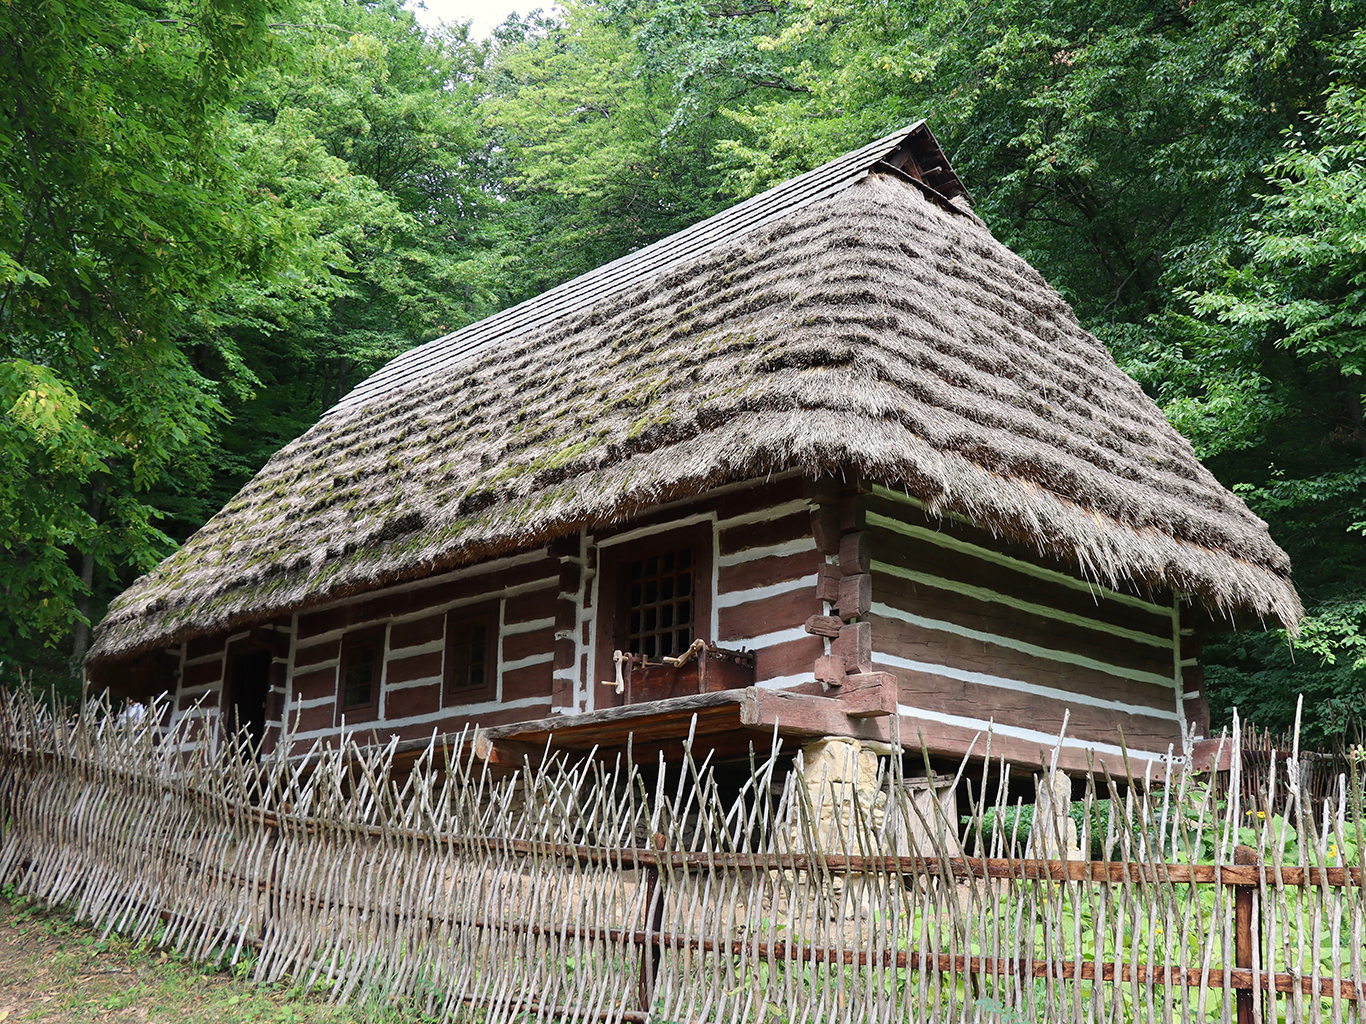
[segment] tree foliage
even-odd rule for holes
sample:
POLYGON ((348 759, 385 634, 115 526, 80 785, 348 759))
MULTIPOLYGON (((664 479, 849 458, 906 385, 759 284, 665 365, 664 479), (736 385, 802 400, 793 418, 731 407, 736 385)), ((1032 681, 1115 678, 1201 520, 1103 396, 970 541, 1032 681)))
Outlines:
POLYGON ((296 24, 280 38, 277 58, 243 83, 230 124, 234 157, 255 200, 293 238, 290 263, 269 277, 241 281, 203 310, 195 327, 208 374, 235 385, 227 402, 232 421, 221 424, 208 455, 213 461, 208 483, 179 498, 178 534, 185 535, 220 507, 276 449, 303 431, 366 374, 410 346, 496 309, 490 266, 496 259, 480 214, 487 203, 477 135, 475 84, 484 53, 459 33, 430 37, 396 3, 354 4, 324 0, 295 9, 296 24))
POLYGON ((1283 150, 1264 168, 1266 177, 1246 230, 1222 261, 1212 267, 1214 281, 1202 291, 1186 291, 1194 315, 1173 327, 1172 337, 1199 337, 1188 358, 1212 367, 1227 387, 1225 401, 1214 407, 1208 391, 1181 396, 1182 409, 1200 408, 1214 430, 1225 424, 1259 424, 1234 456, 1215 460, 1255 510, 1267 518, 1296 561, 1297 579, 1309 609, 1295 661, 1290 650, 1253 634, 1225 644, 1216 676, 1222 690, 1257 718, 1283 721, 1293 713, 1294 694, 1302 690, 1311 697, 1316 727, 1329 734, 1366 715, 1366 594, 1359 571, 1366 553, 1366 428, 1362 407, 1366 350, 1366 115, 1362 75, 1366 67, 1366 33, 1357 33, 1334 53, 1334 74, 1318 108, 1287 132, 1283 150))
POLYGON ((11 470, 0 483, 4 614, 0 656, 32 660, 35 641, 81 643, 79 621, 159 554, 198 526, 275 451, 386 358, 647 243, 902 124, 927 116, 991 229, 1055 283, 1225 482, 1240 492, 1291 554, 1310 615, 1294 647, 1281 632, 1253 628, 1214 642, 1207 656, 1216 715, 1237 705, 1269 726, 1284 723, 1303 689, 1325 739, 1362 706, 1366 667, 1366 511, 1364 171, 1366 164, 1366 42, 1362 0, 1176 0, 1073 3, 955 0, 579 0, 509 21, 480 43, 458 25, 430 33, 391 0, 24 0, 0 12, 5 100, 0 148, 1 449, 11 470))
POLYGON ((271 226, 242 201, 235 169, 218 139, 221 114, 241 70, 266 54, 269 0, 211 0, 129 3, 112 0, 45 0, 7 5, 0 12, 0 348, 0 446, 7 468, 0 480, 0 649, 83 624, 95 567, 111 572, 148 565, 165 546, 147 493, 184 453, 205 441, 222 404, 214 384, 197 371, 180 339, 196 305, 212 301, 227 280, 262 273, 272 254, 271 226))

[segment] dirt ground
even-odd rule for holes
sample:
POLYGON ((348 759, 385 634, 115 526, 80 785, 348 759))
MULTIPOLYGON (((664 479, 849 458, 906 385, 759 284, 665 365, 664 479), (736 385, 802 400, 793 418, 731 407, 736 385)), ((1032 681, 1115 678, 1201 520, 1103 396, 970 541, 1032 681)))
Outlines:
POLYGON ((101 944, 98 932, 70 922, 69 918, 0 897, 0 1024, 34 1021, 115 1024, 217 1024, 224 1022, 259 1022, 272 1024, 415 1024, 421 1018, 385 1008, 365 1010, 331 1008, 316 995, 252 985, 229 971, 200 970, 147 945, 136 945, 116 936, 101 944))

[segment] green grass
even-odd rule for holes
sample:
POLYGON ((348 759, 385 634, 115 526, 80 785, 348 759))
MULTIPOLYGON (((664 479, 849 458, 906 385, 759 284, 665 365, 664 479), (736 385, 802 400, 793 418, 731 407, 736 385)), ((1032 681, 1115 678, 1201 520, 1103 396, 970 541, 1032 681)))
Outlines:
POLYGON ((429 1019, 405 1006, 334 1007, 327 1004, 325 994, 301 992, 298 986, 258 986, 247 980, 250 964, 219 970, 196 967, 148 943, 136 943, 116 935, 101 943, 98 931, 71 922, 70 916, 7 897, 0 897, 0 1024, 35 1021, 63 1024, 203 1024, 231 1022, 270 1024, 417 1024, 429 1019))

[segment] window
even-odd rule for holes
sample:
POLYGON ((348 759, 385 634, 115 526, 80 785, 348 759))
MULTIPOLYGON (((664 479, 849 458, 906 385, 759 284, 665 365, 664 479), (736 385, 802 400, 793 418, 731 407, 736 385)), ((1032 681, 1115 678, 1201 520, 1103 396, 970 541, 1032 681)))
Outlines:
POLYGON ((483 608, 473 611, 466 609, 453 610, 447 616, 445 637, 444 674, 445 701, 449 704, 470 703, 477 700, 492 698, 495 690, 496 653, 493 646, 492 631, 493 616, 490 608, 483 608))
POLYGON ((597 635, 595 647, 594 700, 597 708, 621 703, 624 698, 600 683, 611 678, 614 671, 612 656, 615 650, 641 654, 653 661, 682 653, 698 637, 710 638, 714 527, 709 522, 672 529, 628 542, 613 545, 609 536, 598 547, 597 635))
POLYGON ((338 703, 339 715, 345 715, 349 722, 374 718, 377 714, 384 646, 384 631, 380 629, 349 634, 343 638, 339 671, 339 686, 338 703))
POLYGON ((688 648, 693 638, 693 552, 690 546, 660 554, 652 554, 626 562, 627 592, 626 606, 628 617, 626 650, 653 659, 676 655, 688 648))

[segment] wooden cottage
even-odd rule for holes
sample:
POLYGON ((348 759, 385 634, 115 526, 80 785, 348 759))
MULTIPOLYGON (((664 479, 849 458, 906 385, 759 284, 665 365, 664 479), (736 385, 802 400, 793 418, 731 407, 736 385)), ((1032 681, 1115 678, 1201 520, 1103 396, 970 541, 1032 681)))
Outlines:
POLYGON ((1082 767, 1088 752, 1159 759, 1208 726, 1198 659, 1201 634, 1236 615, 1294 626, 1301 614, 1287 557, 1241 500, 1224 488, 1040 275, 991 236, 923 122, 897 132, 542 295, 400 356, 364 382, 281 452, 184 546, 120 596, 98 628, 87 664, 91 679, 136 697, 172 690, 177 713, 246 722, 270 745, 290 730, 298 752, 346 727, 415 745, 480 724, 479 752, 499 763, 542 748, 633 750, 642 757, 675 756, 695 719, 695 743, 735 757, 771 736, 925 740, 934 754, 959 755, 993 722, 993 752, 1034 764, 1070 715, 1062 763, 1082 767))

